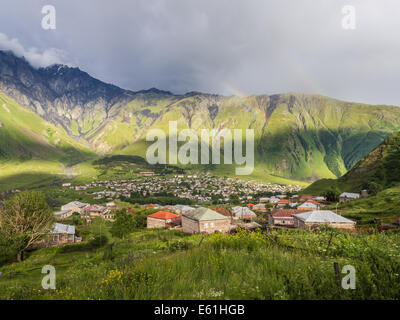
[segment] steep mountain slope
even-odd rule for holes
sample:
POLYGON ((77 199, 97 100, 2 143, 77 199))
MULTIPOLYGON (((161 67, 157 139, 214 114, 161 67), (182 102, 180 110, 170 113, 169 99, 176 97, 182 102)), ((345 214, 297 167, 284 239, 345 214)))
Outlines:
POLYGON ((358 183, 358 185, 374 182, 384 188, 390 187, 400 182, 400 132, 392 135, 385 139, 384 142, 359 162, 356 166, 340 179, 345 183, 350 183, 354 184, 358 183))
POLYGON ((0 92, 0 160, 24 160, 39 159, 54 160, 62 162, 66 164, 75 162, 84 159, 93 154, 89 148, 81 145, 67 135, 63 129, 55 126, 18 104, 13 100, 0 92))
POLYGON ((87 147, 80 144, 73 139, 62 129, 48 122, 29 110, 19 105, 12 99, 0 92, 0 190, 21 186, 26 186, 33 182, 46 181, 48 182, 56 179, 57 175, 69 175, 66 171, 66 167, 93 157, 96 155, 87 147))
MULTIPOLYGON (((391 106, 374 106, 340 101, 323 96, 295 94, 260 95, 247 97, 211 95, 194 92, 183 95, 177 95, 156 89, 137 92, 122 89, 95 79, 78 69, 58 65, 40 69, 33 68, 23 59, 15 57, 12 53, 0 51, 0 90, 47 121, 64 130, 79 143, 88 145, 94 151, 100 154, 123 154, 144 156, 148 145, 145 140, 146 134, 152 128, 168 130, 168 121, 178 121, 178 129, 191 128, 198 132, 202 129, 254 129, 256 142, 256 167, 253 176, 259 178, 281 177, 294 180, 312 181, 321 178, 335 178, 342 175, 392 133, 400 130, 400 108, 391 106)), ((208 168, 227 175, 234 174, 234 166, 209 166, 208 168)))
POLYGON ((0 51, 0 90, 23 105, 29 108, 42 117, 64 127, 71 135, 76 128, 75 136, 80 134, 75 122, 80 118, 83 130, 90 129, 106 118, 109 108, 115 104, 130 101, 130 92, 102 82, 91 77, 77 68, 60 65, 56 65, 46 68, 35 69, 25 60, 15 56, 10 52, 0 51))
MULTIPOLYGON (((125 148, 121 151, 126 154, 145 152, 144 134, 148 129, 160 128, 168 132, 168 121, 179 119, 179 127, 183 129, 189 127, 199 132, 204 128, 210 129, 235 128, 243 129, 250 128, 255 129, 256 145, 256 158, 257 166, 263 173, 293 179, 311 180, 320 177, 338 177, 345 173, 363 156, 378 145, 385 137, 400 128, 400 107, 372 106, 344 102, 316 95, 289 94, 268 96, 266 95, 243 98, 235 97, 225 97, 195 94, 173 103, 163 110, 152 120, 152 124, 144 130, 136 143, 125 148)), ((104 131, 104 137, 112 136, 112 131, 104 131)), ((113 119, 114 128, 119 127, 118 119, 113 119)), ((122 152, 114 149, 117 153, 122 152)))
POLYGON ((376 148, 355 165, 352 169, 343 176, 336 180, 323 180, 317 181, 304 191, 313 193, 320 192, 336 186, 342 191, 353 191, 358 192, 362 189, 366 189, 373 194, 380 191, 400 184, 400 131, 388 137, 376 148))

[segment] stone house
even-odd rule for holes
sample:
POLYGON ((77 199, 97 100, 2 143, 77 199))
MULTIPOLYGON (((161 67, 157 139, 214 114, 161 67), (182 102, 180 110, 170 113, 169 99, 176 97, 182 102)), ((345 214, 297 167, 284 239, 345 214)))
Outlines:
POLYGON ((115 203, 116 202, 111 201, 113 202, 108 202, 106 205, 107 208, 114 209, 117 207, 115 203))
POLYGON ((208 208, 200 207, 200 208, 193 210, 182 215, 182 229, 184 233, 194 234, 201 233, 206 233, 211 234, 217 232, 224 233, 228 233, 230 230, 230 218, 220 214, 208 208))
POLYGON ((341 202, 345 202, 358 199, 360 198, 360 194, 359 193, 355 193, 343 192, 339 197, 339 201, 341 202))
POLYGON ((189 212, 193 210, 194 210, 196 209, 190 206, 184 205, 179 205, 179 204, 174 206, 174 210, 176 213, 183 214, 187 212, 189 212))
POLYGON ((75 212, 76 212, 82 215, 85 214, 87 209, 90 205, 86 203, 82 203, 78 201, 73 201, 61 207, 61 211, 71 210, 71 214, 75 212))
POLYGON ((181 216, 178 215, 170 212, 164 211, 159 211, 155 213, 148 216, 147 217, 147 228, 149 229, 160 228, 164 228, 176 226, 180 225, 181 221, 181 216))
POLYGON ((260 213, 265 213, 266 211, 266 205, 262 203, 255 205, 252 207, 252 210, 260 213))
POLYGON ((280 226, 284 226, 293 227, 294 225, 294 219, 293 215, 305 212, 303 210, 289 209, 281 209, 279 210, 275 210, 271 212, 268 216, 268 220, 270 225, 280 226))
POLYGON ((297 207, 297 209, 302 210, 308 211, 315 210, 319 210, 320 208, 320 204, 318 202, 311 200, 307 200, 307 201, 297 207))
POLYGON ((237 206, 232 208, 232 215, 235 220, 237 219, 242 220, 252 220, 257 218, 257 217, 256 213, 255 213, 247 207, 243 207, 237 206))
POLYGON ((49 245, 57 246, 58 245, 72 244, 73 243, 80 242, 82 239, 76 236, 76 233, 75 226, 56 223, 53 229, 50 233, 50 240, 48 244, 49 245))
POLYGON ((357 223, 349 219, 343 217, 331 211, 327 210, 317 210, 315 211, 311 211, 293 215, 294 219, 294 227, 298 228, 307 229, 312 229, 318 226, 327 225, 334 228, 343 229, 354 229, 356 224, 357 223))
POLYGON ((71 216, 72 216, 73 212, 70 210, 64 210, 54 213, 55 216, 57 220, 62 220, 67 218, 71 216))
POLYGON ((285 199, 281 199, 276 205, 277 208, 285 208, 283 207, 288 206, 290 205, 290 201, 285 199))

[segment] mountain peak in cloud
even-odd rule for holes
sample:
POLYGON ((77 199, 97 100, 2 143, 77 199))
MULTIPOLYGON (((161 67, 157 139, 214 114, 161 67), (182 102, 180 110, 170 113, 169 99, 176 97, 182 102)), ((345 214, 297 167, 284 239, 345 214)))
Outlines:
POLYGON ((45 67, 57 64, 72 66, 68 59, 68 54, 63 50, 55 48, 48 48, 43 50, 33 47, 26 49, 24 47, 17 38, 9 38, 5 33, 0 33, 0 50, 11 51, 15 55, 19 57, 23 57, 27 61, 35 68, 45 67))

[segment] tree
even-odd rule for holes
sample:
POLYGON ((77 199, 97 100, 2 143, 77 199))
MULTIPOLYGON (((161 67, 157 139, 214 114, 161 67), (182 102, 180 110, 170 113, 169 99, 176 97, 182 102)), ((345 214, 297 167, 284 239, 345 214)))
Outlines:
POLYGON ((338 188, 336 187, 331 187, 328 191, 323 194, 326 198, 327 201, 334 202, 338 202, 339 200, 340 192, 338 188))
POLYGON ((107 226, 105 220, 101 217, 96 217, 92 222, 90 234, 90 244, 94 247, 101 247, 107 244, 110 240, 109 231, 107 230, 107 226))
POLYGON ((379 192, 383 190, 383 188, 379 183, 372 181, 370 182, 368 182, 366 188, 371 195, 375 195, 379 192))
POLYGON ((119 238, 123 238, 127 235, 134 231, 136 227, 136 222, 133 215, 127 212, 125 208, 116 212, 115 216, 115 220, 113 223, 111 230, 112 235, 117 237, 119 238))
POLYGON ((55 219, 43 193, 34 191, 29 192, 23 192, 16 195, 6 202, 3 209, 0 209, 0 231, 8 242, 17 252, 17 259, 19 263, 23 260, 23 254, 27 249, 40 242, 44 237, 48 235, 55 222, 55 219))
POLYGON ((77 212, 75 212, 71 215, 72 219, 72 223, 76 226, 82 224, 83 224, 83 222, 81 218, 81 214, 77 212))
POLYGON ((0 265, 11 260, 15 256, 16 250, 15 250, 2 232, 0 232, 0 265))

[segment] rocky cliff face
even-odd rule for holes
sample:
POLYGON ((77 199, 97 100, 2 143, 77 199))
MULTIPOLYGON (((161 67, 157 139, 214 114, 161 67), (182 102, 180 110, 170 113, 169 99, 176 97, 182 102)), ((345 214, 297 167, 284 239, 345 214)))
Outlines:
POLYGON ((71 121, 81 118, 85 114, 93 113, 102 110, 106 119, 109 108, 118 103, 123 103, 131 100, 134 93, 100 81, 93 78, 78 68, 73 68, 63 65, 54 65, 46 68, 34 69, 25 59, 16 57, 10 52, 0 51, 0 90, 21 104, 27 107, 44 118, 62 126, 71 134, 71 121))

